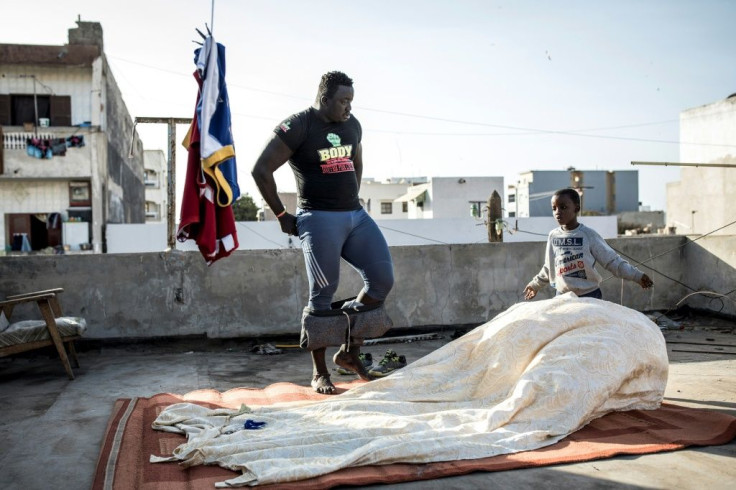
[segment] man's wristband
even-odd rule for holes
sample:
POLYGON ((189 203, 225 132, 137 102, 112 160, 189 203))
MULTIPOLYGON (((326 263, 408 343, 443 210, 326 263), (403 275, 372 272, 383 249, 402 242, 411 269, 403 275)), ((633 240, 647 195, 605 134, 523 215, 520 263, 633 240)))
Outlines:
POLYGON ((286 209, 284 209, 281 213, 277 214, 276 217, 277 219, 282 217, 283 216, 287 213, 286 209))

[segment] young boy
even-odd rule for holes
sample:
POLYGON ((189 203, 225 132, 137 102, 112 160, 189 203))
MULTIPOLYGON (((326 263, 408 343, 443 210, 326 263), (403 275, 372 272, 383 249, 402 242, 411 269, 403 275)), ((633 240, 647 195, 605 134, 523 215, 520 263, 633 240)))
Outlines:
POLYGON ((637 282, 644 289, 652 287, 653 282, 647 275, 620 257, 603 239, 598 233, 577 221, 577 215, 580 210, 580 195, 573 189, 567 188, 556 191, 551 200, 553 215, 560 226, 549 233, 544 266, 524 290, 525 299, 529 300, 535 297, 538 291, 549 283, 561 294, 572 291, 579 297, 603 298, 600 288, 601 277, 594 267, 596 262, 600 262, 604 268, 617 277, 637 282))

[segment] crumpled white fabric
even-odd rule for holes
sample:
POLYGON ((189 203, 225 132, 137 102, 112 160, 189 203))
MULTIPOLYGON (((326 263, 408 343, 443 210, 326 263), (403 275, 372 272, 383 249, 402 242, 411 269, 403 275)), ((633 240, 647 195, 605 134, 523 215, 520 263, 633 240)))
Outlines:
POLYGON ((243 473, 217 487, 253 485, 301 480, 352 466, 398 463, 421 463, 480 458, 540 448, 556 442, 607 412, 637 409, 655 409, 660 406, 667 381, 668 361, 664 339, 658 327, 643 314, 607 301, 578 297, 571 292, 548 300, 517 304, 488 322, 387 377, 358 386, 342 394, 319 401, 256 407, 250 413, 234 410, 211 410, 188 402, 167 407, 154 422, 153 429, 185 432, 189 441, 179 446, 170 458, 151 457, 151 461, 182 461, 184 465, 215 464, 243 473), (268 422, 262 430, 240 430, 246 418, 268 422))

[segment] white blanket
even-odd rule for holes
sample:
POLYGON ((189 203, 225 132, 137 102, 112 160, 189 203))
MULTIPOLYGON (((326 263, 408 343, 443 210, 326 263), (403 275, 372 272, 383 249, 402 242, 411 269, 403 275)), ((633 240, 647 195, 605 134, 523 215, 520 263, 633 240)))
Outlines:
POLYGON ((321 401, 257 407, 248 413, 225 409, 211 410, 188 402, 167 407, 153 423, 154 429, 186 433, 188 441, 177 448, 172 458, 151 457, 151 462, 182 461, 184 465, 215 464, 243 473, 217 487, 252 485, 301 480, 353 466, 402 462, 414 463, 474 459, 540 448, 556 442, 607 412, 636 409, 657 409, 660 405, 667 381, 668 361, 664 339, 658 327, 641 313, 609 302, 566 294, 552 299, 514 305, 502 314, 391 375, 321 401), (268 423, 261 430, 242 430, 246 418, 268 423))

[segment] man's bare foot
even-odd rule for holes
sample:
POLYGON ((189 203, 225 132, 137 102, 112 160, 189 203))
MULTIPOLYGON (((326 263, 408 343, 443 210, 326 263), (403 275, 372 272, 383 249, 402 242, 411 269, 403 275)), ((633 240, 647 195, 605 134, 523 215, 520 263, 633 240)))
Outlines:
POLYGON ((315 374, 313 380, 311 381, 311 385, 316 392, 322 394, 333 394, 336 392, 336 388, 330 379, 330 376, 326 374, 315 374))
POLYGON ((337 365, 345 369, 356 373, 362 379, 368 381, 376 379, 375 377, 368 373, 363 364, 359 358, 359 351, 357 348, 346 352, 342 348, 333 356, 333 362, 337 365))

